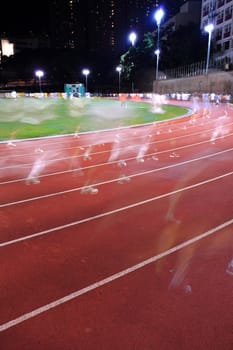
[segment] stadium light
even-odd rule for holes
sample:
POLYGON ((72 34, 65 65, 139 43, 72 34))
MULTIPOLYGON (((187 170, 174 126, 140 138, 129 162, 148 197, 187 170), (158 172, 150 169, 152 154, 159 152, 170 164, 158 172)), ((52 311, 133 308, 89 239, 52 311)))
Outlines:
POLYGON ((162 19, 164 16, 164 10, 161 8, 159 8, 155 13, 154 17, 156 21, 157 27, 157 48, 155 52, 156 56, 157 56, 156 71, 156 81, 158 78, 159 60, 160 52, 159 45, 160 47, 160 27, 162 19))
MULTIPOLYGON (((131 43, 132 47, 134 46, 137 38, 137 36, 135 32, 131 32, 129 36, 129 39, 131 43)), ((134 91, 134 81, 132 81, 132 94, 134 91)), ((132 66, 133 68, 134 64, 132 61, 132 66)))
POLYGON ((204 27, 204 29, 208 34, 209 35, 208 38, 208 46, 207 55, 206 66, 206 70, 205 72, 207 76, 208 73, 209 63, 210 57, 210 53, 211 39, 212 33, 214 29, 214 25, 211 23, 210 23, 204 27))
POLYGON ((86 93, 88 90, 87 78, 90 73, 89 69, 83 69, 82 72, 85 76, 86 82, 86 93))
POLYGON ((119 92, 120 94, 121 84, 121 75, 122 67, 121 66, 117 66, 116 69, 117 73, 118 71, 119 81, 119 92))
POLYGON ((129 36, 129 39, 132 45, 133 46, 134 46, 137 38, 137 36, 135 32, 131 32, 129 36))
POLYGON ((36 77, 37 76, 39 80, 39 84, 40 94, 42 90, 41 89, 41 79, 44 75, 44 72, 41 70, 37 70, 35 73, 36 77))

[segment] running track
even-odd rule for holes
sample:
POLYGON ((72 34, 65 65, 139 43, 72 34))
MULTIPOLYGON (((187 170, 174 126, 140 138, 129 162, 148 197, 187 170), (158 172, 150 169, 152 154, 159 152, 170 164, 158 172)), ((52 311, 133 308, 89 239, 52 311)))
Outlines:
POLYGON ((1 227, 0 240, 0 350, 7 350, 167 350, 228 350, 233 349, 233 148, 233 110, 228 106, 212 107, 208 115, 201 110, 197 115, 173 121, 123 129, 75 135, 5 143, 0 144, 1 227))

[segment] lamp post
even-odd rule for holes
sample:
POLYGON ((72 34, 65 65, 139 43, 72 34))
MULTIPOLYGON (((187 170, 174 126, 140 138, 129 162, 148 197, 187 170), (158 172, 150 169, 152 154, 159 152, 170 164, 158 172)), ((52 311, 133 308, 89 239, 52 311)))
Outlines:
MULTIPOLYGON (((131 32, 129 36, 129 39, 131 43, 132 47, 134 47, 137 37, 136 33, 135 32, 131 32)), ((132 81, 132 94, 134 91, 134 81, 132 81)), ((132 61, 132 63, 132 68, 134 65, 132 61)))
POLYGON ((89 69, 83 69, 82 72, 85 76, 86 82, 85 86, 86 84, 86 93, 88 90, 87 78, 90 73, 89 69))
POLYGON ((41 79, 44 75, 44 72, 41 70, 37 70, 35 73, 36 77, 37 76, 39 80, 39 84, 40 94, 42 92, 41 87, 41 79))
POLYGON ((119 92, 120 94, 121 84, 121 75, 122 67, 121 66, 117 66, 116 69, 117 73, 118 71, 119 81, 119 92))
POLYGON ((129 36, 129 39, 132 45, 133 46, 134 46, 137 38, 137 36, 135 32, 131 32, 129 36))
POLYGON ((214 29, 214 25, 211 23, 207 25, 204 28, 204 29, 208 34, 208 46, 207 55, 206 66, 206 70, 205 72, 207 76, 208 73, 209 64, 210 56, 210 51, 211 39, 212 33, 214 29))
POLYGON ((158 73, 159 59, 160 50, 158 48, 156 51, 155 49, 156 61, 156 81, 158 78, 158 73))
POLYGON ((154 17, 156 21, 157 27, 157 48, 155 52, 156 56, 157 56, 156 71, 156 80, 158 79, 159 63, 160 50, 159 46, 160 34, 160 26, 162 19, 164 16, 164 10, 161 8, 159 8, 155 13, 154 17))

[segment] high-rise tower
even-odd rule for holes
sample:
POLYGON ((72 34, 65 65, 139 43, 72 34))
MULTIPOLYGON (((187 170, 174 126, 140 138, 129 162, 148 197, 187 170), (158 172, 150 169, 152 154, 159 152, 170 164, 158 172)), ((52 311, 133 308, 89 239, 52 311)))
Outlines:
POLYGON ((153 23, 152 16, 154 8, 159 5, 159 0, 130 0, 126 1, 122 0, 51 0, 50 10, 51 36, 52 45, 57 48, 75 48, 90 55, 117 55, 127 48, 127 36, 130 30, 133 29, 142 33, 153 28, 153 23))

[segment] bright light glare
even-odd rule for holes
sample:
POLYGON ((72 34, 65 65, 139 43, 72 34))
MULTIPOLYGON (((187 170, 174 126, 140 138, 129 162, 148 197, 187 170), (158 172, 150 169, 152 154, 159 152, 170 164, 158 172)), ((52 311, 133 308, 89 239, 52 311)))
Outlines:
POLYGON ((87 76, 90 72, 88 69, 83 69, 82 73, 87 76))
POLYGON ((39 78, 43 77, 44 76, 44 72, 40 70, 39 70, 35 72, 35 75, 39 78))
POLYGON ((158 26, 159 26, 164 15, 164 10, 161 8, 160 8, 155 12, 155 16, 154 17, 156 21, 158 26))
POLYGON ((156 50, 155 51, 155 55, 159 55, 160 54, 160 50, 158 49, 156 50))
POLYGON ((122 69, 119 65, 117 68, 116 66, 116 71, 118 71, 120 73, 122 69))
POLYGON ((213 31, 214 27, 215 26, 211 23, 207 25, 204 27, 204 29, 207 33, 211 33, 213 31))
POLYGON ((8 56, 8 57, 12 55, 14 55, 14 44, 10 43, 7 39, 1 39, 1 43, 0 43, 2 47, 2 55, 4 56, 8 56))
POLYGON ((135 42, 137 38, 137 36, 135 32, 132 32, 129 36, 129 38, 131 42, 131 43, 134 47, 135 42))

